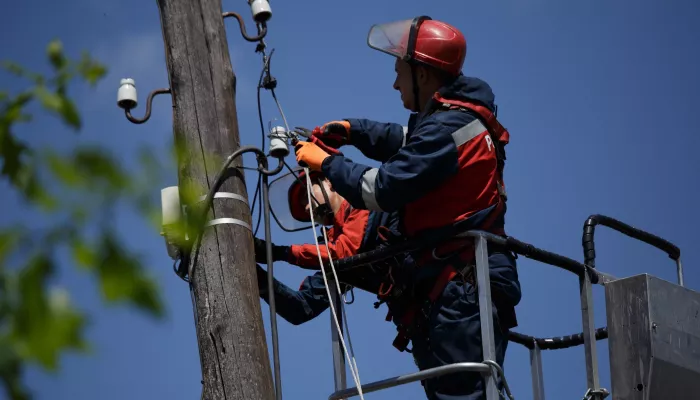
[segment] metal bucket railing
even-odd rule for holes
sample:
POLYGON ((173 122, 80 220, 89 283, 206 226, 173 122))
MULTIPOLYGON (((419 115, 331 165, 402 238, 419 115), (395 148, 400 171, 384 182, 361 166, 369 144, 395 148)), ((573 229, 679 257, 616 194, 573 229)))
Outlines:
MULTIPOLYGON (((541 249, 512 237, 503 237, 482 231, 469 231, 461 233, 455 237, 473 237, 476 242, 476 281, 478 290, 484 361, 480 363, 457 363, 368 383, 362 385, 362 393, 369 393, 451 373, 469 371, 481 373, 485 379, 487 400, 496 400, 500 398, 495 376, 503 372, 495 362, 491 294, 488 259, 488 243, 492 243, 525 257, 570 271, 579 277, 579 283, 583 332, 571 336, 554 338, 537 338, 510 331, 509 340, 520 344, 530 349, 533 395, 534 400, 544 400, 544 382, 542 374, 541 350, 566 348, 583 344, 585 353, 587 388, 586 398, 601 399, 609 395, 608 391, 600 386, 596 345, 596 341, 607 338, 607 328, 594 328, 592 284, 604 285, 618 278, 595 269, 594 229, 597 224, 606 226, 665 251, 676 262, 679 285, 683 286, 683 276, 679 248, 663 239, 608 217, 600 215, 593 215, 585 221, 583 241, 585 264, 561 255, 541 249)), ((421 244, 407 242, 398 246, 368 252, 336 261, 337 268, 352 268, 390 257, 395 254, 426 246, 425 241, 421 244)), ((346 388, 345 363, 337 331, 333 329, 333 354, 336 391, 329 396, 329 400, 344 399, 358 395, 358 388, 346 388)), ((339 294, 333 291, 334 300, 337 305, 336 309, 342 312, 342 300, 339 294)), ((501 376, 507 394, 511 397, 505 376, 501 376)))

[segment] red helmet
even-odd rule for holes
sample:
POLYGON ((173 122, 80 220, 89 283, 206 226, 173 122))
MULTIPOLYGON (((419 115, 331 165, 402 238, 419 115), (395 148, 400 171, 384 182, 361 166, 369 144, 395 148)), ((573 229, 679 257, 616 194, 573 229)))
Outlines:
POLYGON ((409 63, 418 62, 437 68, 451 75, 456 76, 460 74, 465 60, 467 49, 466 40, 464 36, 457 28, 444 22, 433 20, 425 15, 413 19, 373 25, 370 29, 368 36, 368 45, 373 48, 399 58, 409 63))

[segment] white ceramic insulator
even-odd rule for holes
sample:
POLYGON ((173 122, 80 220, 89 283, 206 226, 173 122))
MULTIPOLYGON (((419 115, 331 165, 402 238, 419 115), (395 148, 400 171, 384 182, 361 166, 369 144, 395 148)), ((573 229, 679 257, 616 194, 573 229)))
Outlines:
POLYGON ((120 86, 118 92, 118 97, 117 102, 118 106, 122 108, 127 109, 135 108, 137 105, 137 91, 135 87, 135 81, 130 78, 126 78, 120 80, 120 86))

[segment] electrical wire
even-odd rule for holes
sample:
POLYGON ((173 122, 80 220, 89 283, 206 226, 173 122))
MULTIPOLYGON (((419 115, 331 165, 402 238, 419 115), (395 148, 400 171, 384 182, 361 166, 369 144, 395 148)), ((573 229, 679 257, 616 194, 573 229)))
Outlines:
MULTIPOLYGON (((345 342, 343 331, 340 327, 333 300, 328 287, 328 282, 322 258, 316 230, 316 226, 313 215, 313 208, 309 207, 310 217, 314 234, 314 240, 324 281, 327 294, 330 300, 329 304, 335 326, 339 334, 339 338, 341 342, 346 357, 351 360, 350 367, 351 373, 355 382, 357 390, 361 400, 365 400, 363 394, 360 381, 359 372, 357 372, 354 357, 351 357, 348 351, 348 347, 345 342)), ((308 204, 312 204, 312 184, 309 169, 304 167, 307 184, 306 186, 308 199, 308 204)), ((338 279, 332 261, 332 257, 329 257, 332 272, 333 272, 339 294, 341 293, 339 287, 338 279)))
MULTIPOLYGON (((266 74, 270 75, 269 68, 271 55, 274 53, 274 48, 268 57, 266 54, 264 48, 261 49, 263 64, 261 71, 257 87, 257 107, 261 138, 261 149, 264 154, 265 150, 266 141, 261 102, 261 90, 263 87, 263 80, 266 74)), ((259 173, 255 193, 252 202, 253 205, 251 210, 251 214, 254 213, 256 205, 256 200, 258 200, 257 205, 259 205, 256 226, 253 233, 256 237, 258 232, 262 218, 262 210, 263 204, 262 197, 258 198, 262 182, 262 175, 259 173)))

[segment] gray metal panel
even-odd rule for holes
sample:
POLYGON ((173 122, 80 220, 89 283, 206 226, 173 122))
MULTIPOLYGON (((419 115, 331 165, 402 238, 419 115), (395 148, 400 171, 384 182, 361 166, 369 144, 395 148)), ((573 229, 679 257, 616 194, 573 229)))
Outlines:
POLYGON ((612 390, 612 400, 653 400, 696 399, 700 397, 700 293, 647 274, 643 274, 610 282, 606 287, 606 298, 612 390))
POLYGON ((651 308, 652 338, 652 348, 655 361, 663 360, 676 364, 682 368, 700 372, 700 294, 691 290, 654 277, 649 275, 648 280, 649 293, 653 295, 649 303, 651 308))

